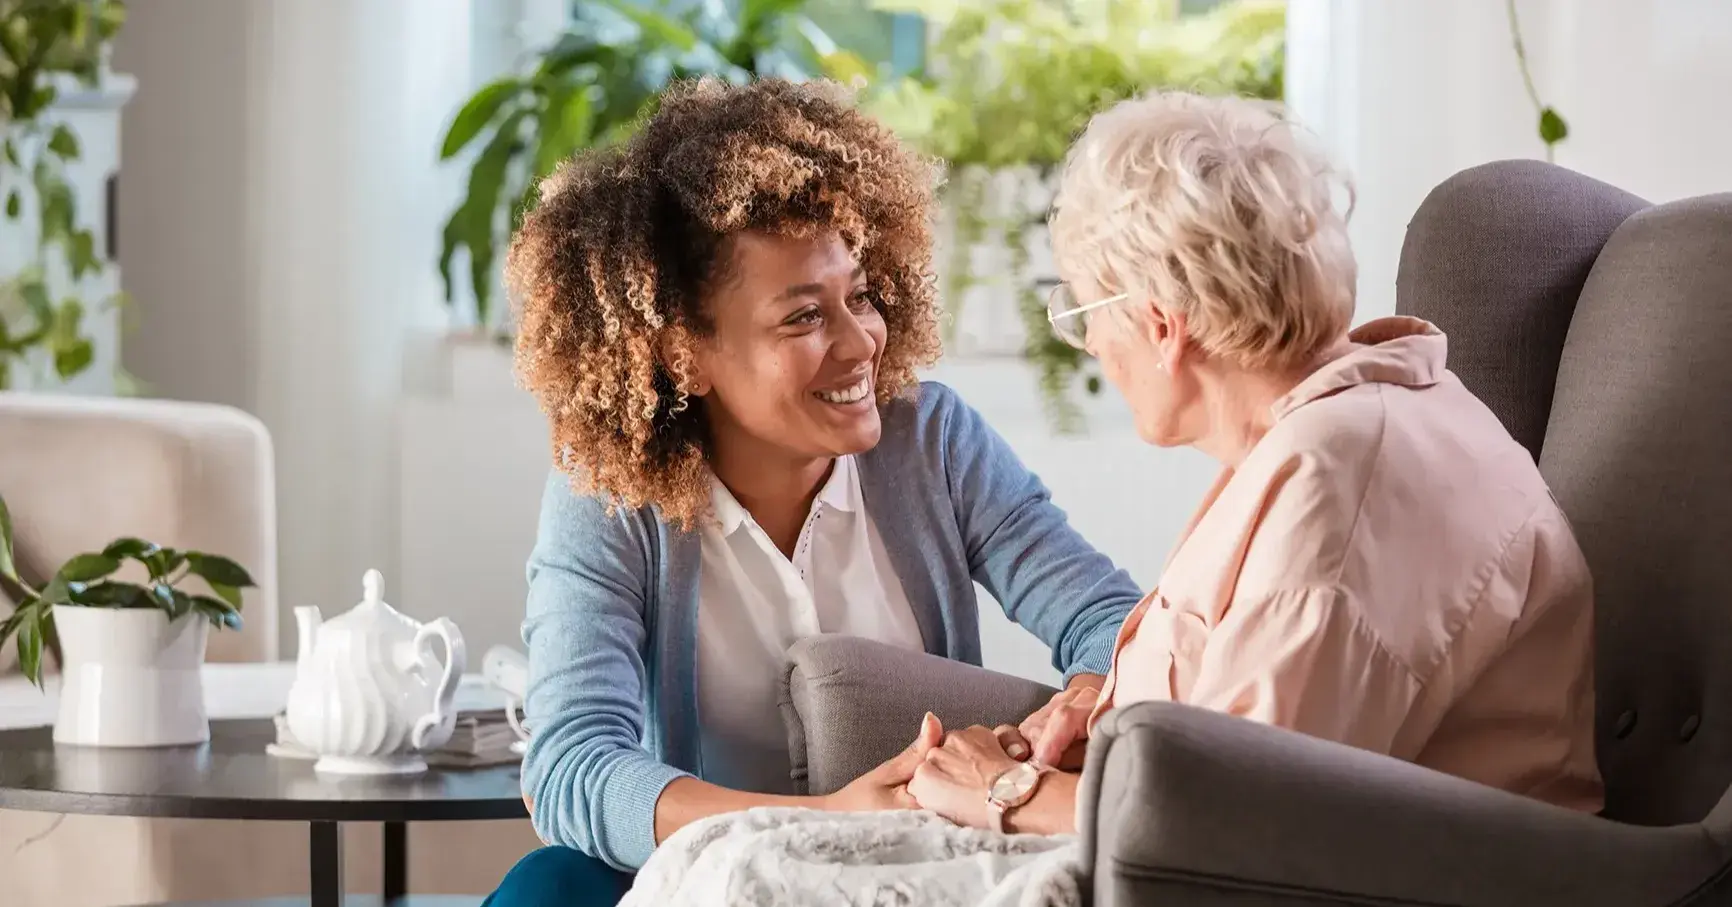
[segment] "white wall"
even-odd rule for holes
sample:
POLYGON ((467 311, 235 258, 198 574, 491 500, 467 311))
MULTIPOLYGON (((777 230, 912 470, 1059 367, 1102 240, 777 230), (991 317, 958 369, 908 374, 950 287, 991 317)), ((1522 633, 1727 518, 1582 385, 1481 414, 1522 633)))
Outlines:
POLYGON ((155 395, 252 407, 257 355, 252 343, 255 306, 248 304, 247 268, 251 255, 244 229, 248 202, 247 96, 256 73, 246 65, 252 4, 216 4, 169 0, 133 7, 114 52, 114 68, 139 77, 140 88, 124 114, 116 217, 123 285, 138 305, 137 329, 126 337, 125 361, 155 395))
POLYGON ((434 161, 443 124, 470 88, 469 0, 269 0, 216 4, 192 0, 155 0, 134 6, 116 52, 117 67, 139 76, 139 101, 127 110, 123 133, 120 235, 124 286, 135 295, 144 327, 126 362, 161 395, 229 403, 257 413, 271 430, 277 450, 282 621, 295 604, 345 609, 360 598, 359 577, 370 566, 396 577, 395 420, 410 326, 441 321, 434 263, 439 219, 451 197, 458 175, 434 161))
MULTIPOLYGON (((1392 312, 1396 264, 1407 221, 1429 190, 1454 172, 1485 161, 1545 154, 1513 53, 1504 0, 1451 0, 1447 3, 1376 0, 1289 0, 1289 96, 1297 117, 1320 134, 1356 177, 1360 202, 1351 227, 1361 266, 1360 315, 1366 317, 1392 312)), ((1537 89, 1567 119, 1572 135, 1558 147, 1556 162, 1657 201, 1732 189, 1732 118, 1727 117, 1726 87, 1732 86, 1732 4, 1719 0, 1518 0, 1517 7, 1537 89)))
POLYGON ((1667 0, 1638 6, 1609 0, 1551 0, 1551 37, 1545 50, 1543 79, 1555 87, 1556 104, 1571 120, 1574 136, 1559 148, 1558 162, 1611 182, 1651 200, 1664 201, 1705 193, 1732 191, 1732 67, 1732 4, 1721 0, 1667 0))

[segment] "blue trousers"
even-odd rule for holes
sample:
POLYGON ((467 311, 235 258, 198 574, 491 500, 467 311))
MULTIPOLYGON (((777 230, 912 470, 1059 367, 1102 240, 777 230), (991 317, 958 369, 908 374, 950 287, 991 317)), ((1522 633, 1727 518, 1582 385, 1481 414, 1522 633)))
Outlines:
POLYGON ((572 848, 549 846, 532 852, 520 860, 507 874, 495 892, 484 901, 482 907, 615 907, 632 885, 633 875, 613 869, 600 861, 572 848))

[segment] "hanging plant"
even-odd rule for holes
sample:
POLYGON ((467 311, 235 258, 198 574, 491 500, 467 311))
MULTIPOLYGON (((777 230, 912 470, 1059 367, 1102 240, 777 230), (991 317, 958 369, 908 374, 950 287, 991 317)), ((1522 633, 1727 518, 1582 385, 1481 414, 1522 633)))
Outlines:
MULTIPOLYGON (((945 298, 954 301, 952 314, 972 284, 972 256, 974 248, 986 238, 988 227, 982 208, 986 192, 987 174, 977 168, 965 168, 954 173, 945 185, 953 217, 946 272, 945 298)), ((956 323, 954 317, 944 321, 945 343, 953 342, 956 323)))
POLYGON ((66 178, 66 166, 80 157, 80 140, 70 128, 44 120, 65 84, 98 85, 107 48, 125 20, 125 6, 120 0, 0 0, 0 187, 4 187, 6 220, 19 225, 33 207, 36 220, 36 241, 30 261, 16 273, 0 278, 0 391, 12 385, 14 365, 40 358, 63 381, 82 373, 93 361, 95 351, 82 323, 90 307, 72 291, 56 297, 54 277, 63 270, 73 284, 104 269, 91 231, 79 226, 77 197, 66 178))
POLYGON ((1537 113, 1537 124, 1538 134, 1544 144, 1546 162, 1554 162, 1555 146, 1568 137, 1569 131, 1566 121, 1555 109, 1541 100, 1534 82, 1520 28, 1515 0, 1506 0, 1507 15, 1515 54, 1526 92, 1537 113))
POLYGON ((653 109, 661 90, 673 80, 713 75, 741 84, 763 74, 805 79, 821 72, 844 81, 864 74, 869 67, 855 55, 841 49, 803 13, 808 0, 741 0, 736 4, 694 4, 674 13, 630 0, 585 0, 575 4, 570 29, 530 59, 524 69, 483 86, 455 114, 440 150, 441 160, 451 160, 476 146, 464 198, 443 227, 438 265, 447 303, 455 307, 462 278, 455 271, 460 250, 467 259, 467 282, 475 309, 459 318, 496 337, 510 331, 494 302, 497 257, 533 202, 535 183, 578 150, 623 141, 653 109))
POLYGON ((1053 337, 1046 320, 1042 275, 1032 272, 1028 241, 1044 228, 1045 211, 988 197, 990 173, 1025 166, 1044 176, 1053 172, 1092 114, 1116 102, 1160 87, 1279 100, 1284 90, 1285 4, 1276 0, 1234 0, 1201 15, 1182 15, 1172 0, 973 0, 967 3, 932 0, 875 0, 879 10, 922 13, 937 30, 926 73, 876 88, 865 108, 918 147, 951 165, 943 197, 953 224, 945 286, 952 327, 970 288, 987 279, 1008 283, 1026 333, 1023 354, 1035 367, 1044 407, 1056 432, 1079 432, 1084 424, 1073 392, 1079 383, 1090 393, 1101 385, 1089 358, 1053 337), (973 247, 993 239, 1003 243, 1009 256, 1008 275, 974 274, 973 247))
MULTIPOLYGON (((1018 278, 1015 286, 1016 306, 1025 330, 1024 355, 1036 366, 1043 407, 1054 430, 1060 434, 1079 434, 1084 426, 1083 414, 1069 391, 1076 377, 1089 364, 1088 357, 1081 351, 1063 341, 1050 328, 1045 297, 1052 287, 1051 283, 1031 279, 1029 236, 1032 231, 1045 228, 1044 217, 1011 222, 1003 233, 1011 254, 1011 273, 1018 278)), ((1085 373, 1084 386, 1090 395, 1100 392, 1099 375, 1085 373)))

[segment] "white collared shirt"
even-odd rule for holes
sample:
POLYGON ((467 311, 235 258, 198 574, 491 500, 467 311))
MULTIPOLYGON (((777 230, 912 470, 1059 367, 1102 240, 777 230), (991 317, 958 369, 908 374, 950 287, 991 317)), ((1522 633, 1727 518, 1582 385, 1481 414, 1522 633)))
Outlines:
POLYGON ((712 482, 712 503, 716 520, 702 528, 697 637, 697 679, 700 737, 705 779, 725 787, 767 793, 791 793, 789 743, 777 700, 788 647, 798 640, 822 633, 862 637, 917 651, 923 648, 921 634, 903 589, 865 506, 856 465, 851 456, 838 457, 804 524, 790 560, 718 479, 712 482))

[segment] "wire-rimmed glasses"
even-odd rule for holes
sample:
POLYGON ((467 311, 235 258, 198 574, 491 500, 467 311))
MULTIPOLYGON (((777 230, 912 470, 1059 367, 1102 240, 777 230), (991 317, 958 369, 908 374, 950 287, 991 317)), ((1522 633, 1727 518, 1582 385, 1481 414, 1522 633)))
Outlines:
POLYGON ((1049 323, 1057 336, 1071 346, 1083 350, 1087 350, 1087 327, 1089 319, 1080 316, 1090 311, 1126 299, 1129 294, 1122 293, 1089 303, 1081 303, 1068 283, 1058 283, 1049 294, 1047 309, 1049 323))

